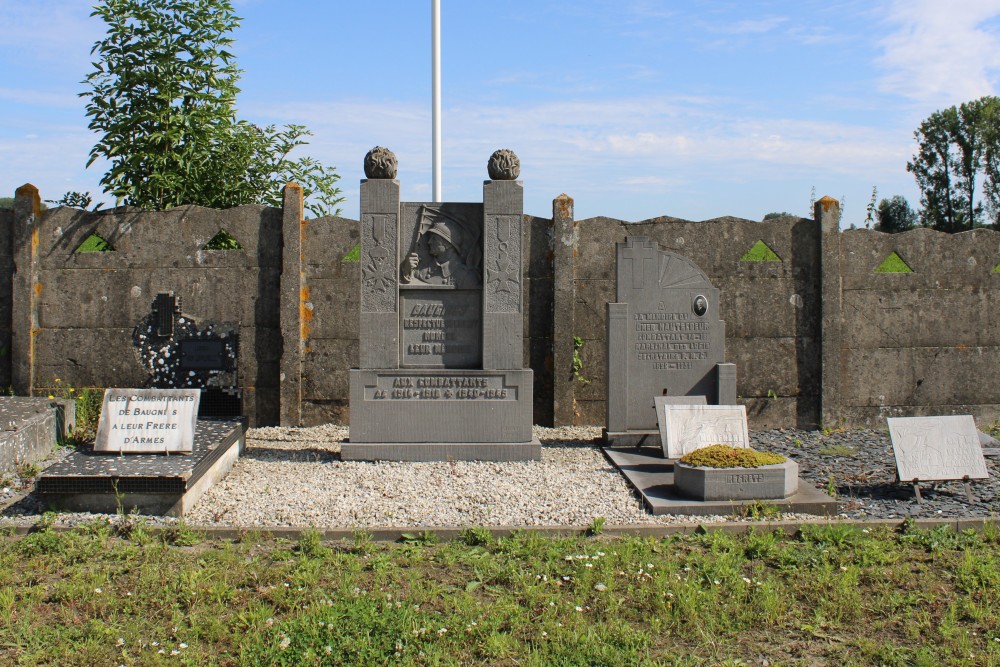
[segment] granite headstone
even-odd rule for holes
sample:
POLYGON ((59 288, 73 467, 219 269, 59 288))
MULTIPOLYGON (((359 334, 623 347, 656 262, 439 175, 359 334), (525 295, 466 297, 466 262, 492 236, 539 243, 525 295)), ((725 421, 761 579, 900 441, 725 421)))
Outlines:
POLYGON ((617 245, 617 302, 607 304, 607 423, 604 439, 612 445, 635 444, 638 439, 657 434, 657 413, 654 403, 656 397, 704 396, 708 404, 731 405, 736 403, 736 372, 734 364, 725 363, 725 322, 719 319, 719 290, 713 286, 704 272, 688 258, 673 252, 659 250, 658 244, 644 237, 628 237, 617 245))

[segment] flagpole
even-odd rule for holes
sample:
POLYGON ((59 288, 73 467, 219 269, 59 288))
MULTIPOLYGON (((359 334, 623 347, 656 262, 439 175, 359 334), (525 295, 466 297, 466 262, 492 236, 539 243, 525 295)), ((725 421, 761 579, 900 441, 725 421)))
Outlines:
POLYGON ((441 188, 441 93, 440 78, 440 0, 432 0, 432 156, 432 176, 433 202, 440 203, 442 199, 441 188))

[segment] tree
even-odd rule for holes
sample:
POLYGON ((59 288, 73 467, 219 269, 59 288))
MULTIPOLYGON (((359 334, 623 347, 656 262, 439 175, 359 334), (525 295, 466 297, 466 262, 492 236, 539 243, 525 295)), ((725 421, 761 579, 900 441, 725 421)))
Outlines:
POLYGON ((764 215, 763 221, 767 221, 781 218, 786 217, 798 217, 791 213, 785 212, 771 212, 764 215))
POLYGON ((316 215, 340 212, 333 208, 344 200, 335 184, 340 176, 311 158, 289 159, 290 151, 304 144, 311 133, 300 125, 261 127, 236 118, 235 104, 240 73, 229 49, 234 40, 230 35, 240 25, 230 0, 102 0, 92 12, 108 25, 106 35, 93 46, 94 70, 85 80, 89 128, 101 134, 91 152, 88 167, 101 157, 112 164, 100 181, 106 192, 127 204, 159 210, 186 203, 221 208, 250 203, 280 205, 283 184, 292 180, 302 185, 308 209, 316 215))
POLYGON ((982 225, 986 213, 995 221, 1000 210, 1000 130, 1000 98, 988 96, 936 112, 926 119, 914 134, 918 142, 918 150, 906 169, 913 174, 921 191, 922 223, 942 231, 956 232, 982 225), (986 201, 977 201, 977 196, 986 201))
POLYGON ((915 227, 918 221, 918 215, 910 206, 906 198, 897 194, 890 199, 883 199, 879 202, 876 213, 877 221, 876 230, 888 233, 896 233, 906 231, 915 227))

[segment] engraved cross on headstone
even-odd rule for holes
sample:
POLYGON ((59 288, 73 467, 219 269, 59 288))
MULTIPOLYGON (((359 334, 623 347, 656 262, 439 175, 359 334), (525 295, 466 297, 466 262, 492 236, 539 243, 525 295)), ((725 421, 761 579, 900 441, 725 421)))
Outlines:
POLYGON ((628 237, 626 246, 622 251, 622 258, 629 261, 629 265, 627 271, 631 273, 632 279, 631 283, 633 289, 641 289, 645 287, 645 279, 648 263, 653 262, 656 257, 656 249, 652 242, 646 241, 637 246, 633 237, 628 237))

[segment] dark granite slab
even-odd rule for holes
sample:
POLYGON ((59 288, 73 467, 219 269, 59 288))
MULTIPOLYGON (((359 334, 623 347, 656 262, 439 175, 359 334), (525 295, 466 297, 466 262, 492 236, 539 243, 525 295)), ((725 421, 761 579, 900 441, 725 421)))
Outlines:
MULTIPOLYGON (((725 515, 732 514, 741 508, 758 501, 749 500, 739 501, 700 501, 680 496, 676 491, 673 480, 674 461, 663 458, 660 448, 643 447, 639 448, 632 447, 624 448, 604 447, 603 451, 609 460, 619 469, 629 482, 639 493, 648 510, 654 515, 725 515)), ((788 498, 764 501, 784 512, 790 512, 823 515, 837 514, 837 502, 829 496, 800 479, 797 492, 788 498)))
POLYGON ((88 451, 79 451, 46 469, 37 481, 36 492, 40 494, 105 494, 130 493, 183 494, 198 482, 230 448, 242 442, 245 426, 244 419, 199 419, 196 424, 192 454, 118 454, 88 451))

